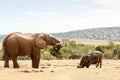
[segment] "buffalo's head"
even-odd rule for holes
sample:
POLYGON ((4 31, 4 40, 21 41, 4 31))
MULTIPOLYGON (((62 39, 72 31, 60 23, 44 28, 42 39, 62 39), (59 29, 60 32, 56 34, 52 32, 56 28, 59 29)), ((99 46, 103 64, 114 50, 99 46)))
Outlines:
POLYGON ((83 56, 81 60, 79 66, 78 64, 77 68, 84 68, 86 66, 87 67, 88 66, 90 62, 89 61, 89 55, 84 55, 86 56, 83 56))

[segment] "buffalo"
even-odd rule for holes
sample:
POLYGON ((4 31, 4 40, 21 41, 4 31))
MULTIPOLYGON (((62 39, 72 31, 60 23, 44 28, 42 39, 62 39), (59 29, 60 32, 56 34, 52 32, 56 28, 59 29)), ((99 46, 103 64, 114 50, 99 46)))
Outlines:
POLYGON ((100 69, 102 65, 102 61, 103 53, 99 51, 94 51, 96 52, 92 52, 89 54, 87 54, 84 56, 82 58, 79 65, 78 64, 77 68, 85 68, 83 67, 90 68, 88 67, 92 64, 96 64, 96 69, 100 64, 100 69))
POLYGON ((69 59, 79 59, 80 57, 80 55, 78 54, 71 54, 69 57, 69 59))

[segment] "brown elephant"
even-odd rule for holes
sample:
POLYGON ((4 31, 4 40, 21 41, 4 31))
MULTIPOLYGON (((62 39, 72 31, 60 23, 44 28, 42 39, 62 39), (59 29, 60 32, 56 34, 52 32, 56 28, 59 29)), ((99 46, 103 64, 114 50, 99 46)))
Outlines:
POLYGON ((82 58, 79 65, 78 64, 77 68, 85 68, 83 67, 90 68, 88 67, 92 64, 96 64, 96 69, 100 64, 100 69, 102 65, 102 59, 103 53, 99 51, 94 51, 96 52, 93 52, 82 57, 82 58))
POLYGON ((4 65, 4 67, 9 67, 9 59, 11 58, 13 62, 13 68, 19 68, 19 66, 17 62, 17 56, 21 56, 30 55, 30 56, 32 60, 32 67, 35 68, 39 68, 40 57, 41 57, 40 53, 40 49, 48 48, 46 47, 49 45, 54 45, 56 46, 55 50, 58 51, 60 50, 61 46, 60 41, 56 39, 48 34, 43 33, 39 34, 39 33, 28 35, 29 34, 24 34, 19 32, 16 32, 9 34, 3 41, 2 49, 4 54, 3 54, 5 62, 4 65))

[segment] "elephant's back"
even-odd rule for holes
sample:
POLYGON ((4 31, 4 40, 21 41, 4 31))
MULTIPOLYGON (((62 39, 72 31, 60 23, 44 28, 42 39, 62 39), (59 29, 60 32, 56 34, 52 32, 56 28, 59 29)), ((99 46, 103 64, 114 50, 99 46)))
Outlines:
POLYGON ((16 39, 16 38, 18 34, 23 34, 19 32, 15 32, 13 33, 12 33, 7 36, 6 37, 3 41, 2 48, 3 52, 5 48, 7 50, 16 49, 17 51, 17 44, 18 46, 16 39))
POLYGON ((7 35, 3 41, 3 46, 5 46, 9 40, 10 40, 16 37, 18 35, 14 33, 10 33, 12 34, 7 35))

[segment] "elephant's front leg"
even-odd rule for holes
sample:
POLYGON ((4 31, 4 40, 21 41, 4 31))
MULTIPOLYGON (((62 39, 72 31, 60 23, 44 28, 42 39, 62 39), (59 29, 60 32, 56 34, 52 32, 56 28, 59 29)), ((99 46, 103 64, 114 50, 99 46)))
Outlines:
POLYGON ((19 66, 17 62, 17 57, 13 58, 12 57, 13 63, 13 68, 19 68, 19 66))
POLYGON ((33 58, 33 54, 30 54, 30 57, 32 61, 32 68, 34 66, 34 62, 35 60, 33 58))
POLYGON ((34 58, 36 57, 32 58, 32 68, 39 68, 39 66, 40 58, 34 58))
POLYGON ((35 64, 35 56, 34 58, 33 54, 30 55, 32 62, 32 68, 34 68, 35 64))
POLYGON ((35 53, 33 53, 32 60, 32 67, 35 68, 39 68, 40 56, 40 51, 39 51, 35 53))
POLYGON ((35 59, 32 55, 31 57, 32 61, 32 68, 34 68, 35 64, 35 59))

